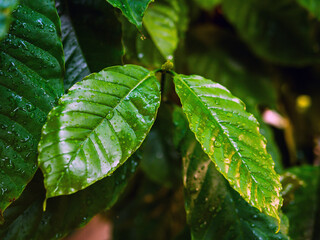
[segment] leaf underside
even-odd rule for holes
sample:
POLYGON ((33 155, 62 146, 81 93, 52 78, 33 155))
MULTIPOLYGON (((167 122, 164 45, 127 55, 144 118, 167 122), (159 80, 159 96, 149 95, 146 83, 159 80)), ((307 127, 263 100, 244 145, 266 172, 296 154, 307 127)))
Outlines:
POLYGON ((180 75, 175 75, 174 80, 176 91, 182 103, 182 107, 190 123, 190 129, 194 132, 197 139, 201 144, 204 151, 215 164, 219 172, 221 172, 235 190, 250 204, 265 213, 280 220, 278 213, 278 209, 282 204, 282 199, 280 195, 281 186, 279 177, 274 170, 274 164, 271 157, 266 151, 266 145, 264 137, 259 132, 259 125, 256 119, 252 115, 245 111, 245 106, 240 100, 232 95, 229 91, 219 84, 195 75, 190 76, 180 75))
POLYGON ((90 75, 80 82, 74 85, 59 101, 59 105, 50 112, 46 123, 43 129, 41 141, 39 145, 39 163, 44 175, 48 198, 55 196, 74 193, 109 175, 117 168, 126 161, 131 154, 139 147, 149 131, 154 121, 160 102, 160 95, 159 84, 153 73, 139 66, 127 65, 107 68, 98 73, 90 75))
POLYGON ((37 170, 37 145, 40 138, 41 129, 46 119, 47 114, 52 108, 57 100, 63 93, 62 75, 64 70, 62 46, 60 36, 60 24, 53 0, 36 0, 34 1, 21 1, 17 8, 12 14, 13 20, 8 36, 0 42, 0 157, 1 172, 0 177, 1 186, 0 201, 0 208, 2 212, 7 208, 9 204, 19 197, 25 187, 37 170))

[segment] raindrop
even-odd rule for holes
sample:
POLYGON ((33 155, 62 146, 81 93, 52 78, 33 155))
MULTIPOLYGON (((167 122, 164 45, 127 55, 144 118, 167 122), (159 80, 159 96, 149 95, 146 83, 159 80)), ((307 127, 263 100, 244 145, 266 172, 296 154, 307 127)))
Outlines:
POLYGON ((109 120, 111 120, 113 118, 114 114, 114 113, 115 112, 111 111, 107 114, 106 118, 109 120))
POLYGON ((26 107, 28 111, 32 111, 35 110, 35 106, 30 103, 28 103, 27 102, 26 107))
POLYGON ((50 163, 46 168, 47 169, 45 169, 47 173, 51 173, 52 169, 52 167, 50 163))
POLYGON ((7 168, 9 169, 13 169, 15 167, 13 162, 12 162, 10 159, 6 165, 7 168))
POLYGON ((218 148, 221 147, 221 143, 217 141, 214 143, 214 146, 218 148))
POLYGON ((42 21, 42 19, 38 19, 37 22, 37 26, 41 28, 42 29, 44 29, 44 25, 42 21))

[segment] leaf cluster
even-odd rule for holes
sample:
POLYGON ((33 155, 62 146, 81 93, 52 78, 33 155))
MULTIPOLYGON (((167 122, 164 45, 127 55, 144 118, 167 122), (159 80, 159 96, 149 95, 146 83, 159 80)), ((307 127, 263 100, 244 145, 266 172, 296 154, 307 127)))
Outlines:
POLYGON ((318 239, 320 235, 316 230, 320 214, 318 195, 320 191, 319 158, 320 134, 318 109, 320 101, 317 91, 320 76, 318 68, 320 58, 319 41, 320 14, 318 1, 291 0, 270 1, 200 0, 94 0, 3 0, 0 4, 0 239, 61 239, 86 224, 98 213, 114 222, 113 239, 310 239, 318 239))

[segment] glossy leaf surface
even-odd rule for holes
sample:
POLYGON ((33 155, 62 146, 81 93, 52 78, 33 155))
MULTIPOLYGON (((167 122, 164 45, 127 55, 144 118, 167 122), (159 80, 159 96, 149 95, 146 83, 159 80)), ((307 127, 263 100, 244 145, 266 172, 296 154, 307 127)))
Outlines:
POLYGON ((25 187, 37 170, 37 145, 40 138, 41 130, 47 115, 63 92, 62 77, 64 69, 62 46, 60 37, 60 24, 53 0, 37 0, 35 1, 21 1, 17 8, 12 14, 13 20, 8 36, 0 42, 0 155, 1 170, 0 179, 1 184, 0 203, 1 213, 5 210, 9 204, 19 197, 25 187))
POLYGON ((317 239, 318 232, 316 223, 317 219, 317 210, 319 207, 319 197, 318 193, 319 185, 319 167, 311 166, 301 166, 292 168, 286 171, 284 175, 288 175, 289 174, 295 178, 301 180, 303 185, 294 191, 292 183, 288 182, 284 185, 284 190, 287 195, 290 194, 290 200, 283 208, 284 213, 288 216, 290 223, 289 234, 293 239, 298 240, 306 240, 317 239))
POLYGON ((14 10, 18 3, 18 0, 2 0, 0 3, 0 40, 2 40, 5 36, 6 35, 9 28, 9 26, 11 22, 11 14, 13 10, 14 10))
POLYGON ((142 25, 142 20, 144 13, 146 10, 150 2, 154 1, 152 0, 138 0, 140 1, 132 0, 107 0, 111 5, 118 8, 122 11, 123 15, 125 15, 129 21, 135 25, 140 29, 141 29, 142 25))
POLYGON ((190 125, 190 129, 194 132, 197 139, 201 144, 204 151, 215 164, 217 168, 224 176, 235 190, 249 203, 263 212, 280 220, 278 213, 278 209, 282 204, 282 199, 280 195, 281 186, 279 176, 275 173, 271 156, 267 153, 265 139, 259 132, 259 124, 254 116, 245 111, 245 107, 242 101, 235 97, 224 87, 212 81, 196 75, 187 76, 175 74, 174 80, 176 91, 181 101, 183 110, 187 116, 190 125))
POLYGON ((148 32, 153 40, 153 41, 165 59, 172 58, 177 47, 179 39, 178 30, 179 14, 178 16, 179 7, 174 4, 175 1, 173 1, 173 4, 156 3, 150 6, 146 12, 143 21, 145 27, 148 32))
POLYGON ((0 238, 3 240, 41 240, 60 239, 71 231, 88 223, 94 215, 113 206, 126 186, 130 178, 135 171, 137 164, 137 156, 135 154, 129 159, 111 175, 97 182, 88 188, 71 195, 48 199, 46 211, 44 213, 42 207, 45 196, 45 190, 42 183, 43 179, 39 173, 35 178, 27 187, 20 198, 5 212, 6 223, 0 227, 0 238))
POLYGON ((154 121, 160 102, 160 94, 158 81, 153 73, 139 66, 127 65, 107 68, 100 72, 90 75, 80 82, 74 85, 59 101, 59 105, 50 112, 46 123, 43 129, 41 141, 39 145, 39 163, 45 177, 45 185, 48 197, 74 193, 109 175, 117 168, 126 161, 129 156, 139 147, 149 131, 154 121))
POLYGON ((209 240, 213 239, 230 240, 265 239, 289 239, 286 235, 281 232, 287 230, 287 226, 284 225, 284 219, 282 219, 282 231, 279 233, 275 233, 278 227, 275 219, 260 212, 255 208, 249 205, 229 184, 217 170, 212 162, 209 158, 203 151, 200 144, 196 140, 191 132, 188 132, 186 137, 181 144, 183 159, 183 175, 185 191, 185 205, 187 216, 187 221, 190 226, 192 239, 205 239, 209 240))
POLYGON ((255 0, 242 1, 226 0, 222 2, 222 8, 227 17, 237 30, 238 34, 246 41, 258 56, 278 64, 289 65, 303 65, 312 64, 320 61, 319 41, 315 32, 317 32, 315 20, 308 16, 308 12, 298 5, 297 1, 287 0, 283 0, 275 1, 269 0, 265 1, 255 0))

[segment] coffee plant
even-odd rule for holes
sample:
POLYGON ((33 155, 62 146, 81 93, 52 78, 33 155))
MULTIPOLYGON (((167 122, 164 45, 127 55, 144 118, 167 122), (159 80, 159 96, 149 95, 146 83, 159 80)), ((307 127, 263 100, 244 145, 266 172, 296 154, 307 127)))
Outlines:
POLYGON ((0 0, 0 238, 5 240, 60 239, 83 227, 98 213, 113 222, 112 239, 237 239, 241 240, 274 239, 314 240, 320 238, 317 226, 320 222, 319 193, 320 133, 319 116, 320 54, 320 1, 292 0, 249 0, 243 1, 227 0, 0 0))

